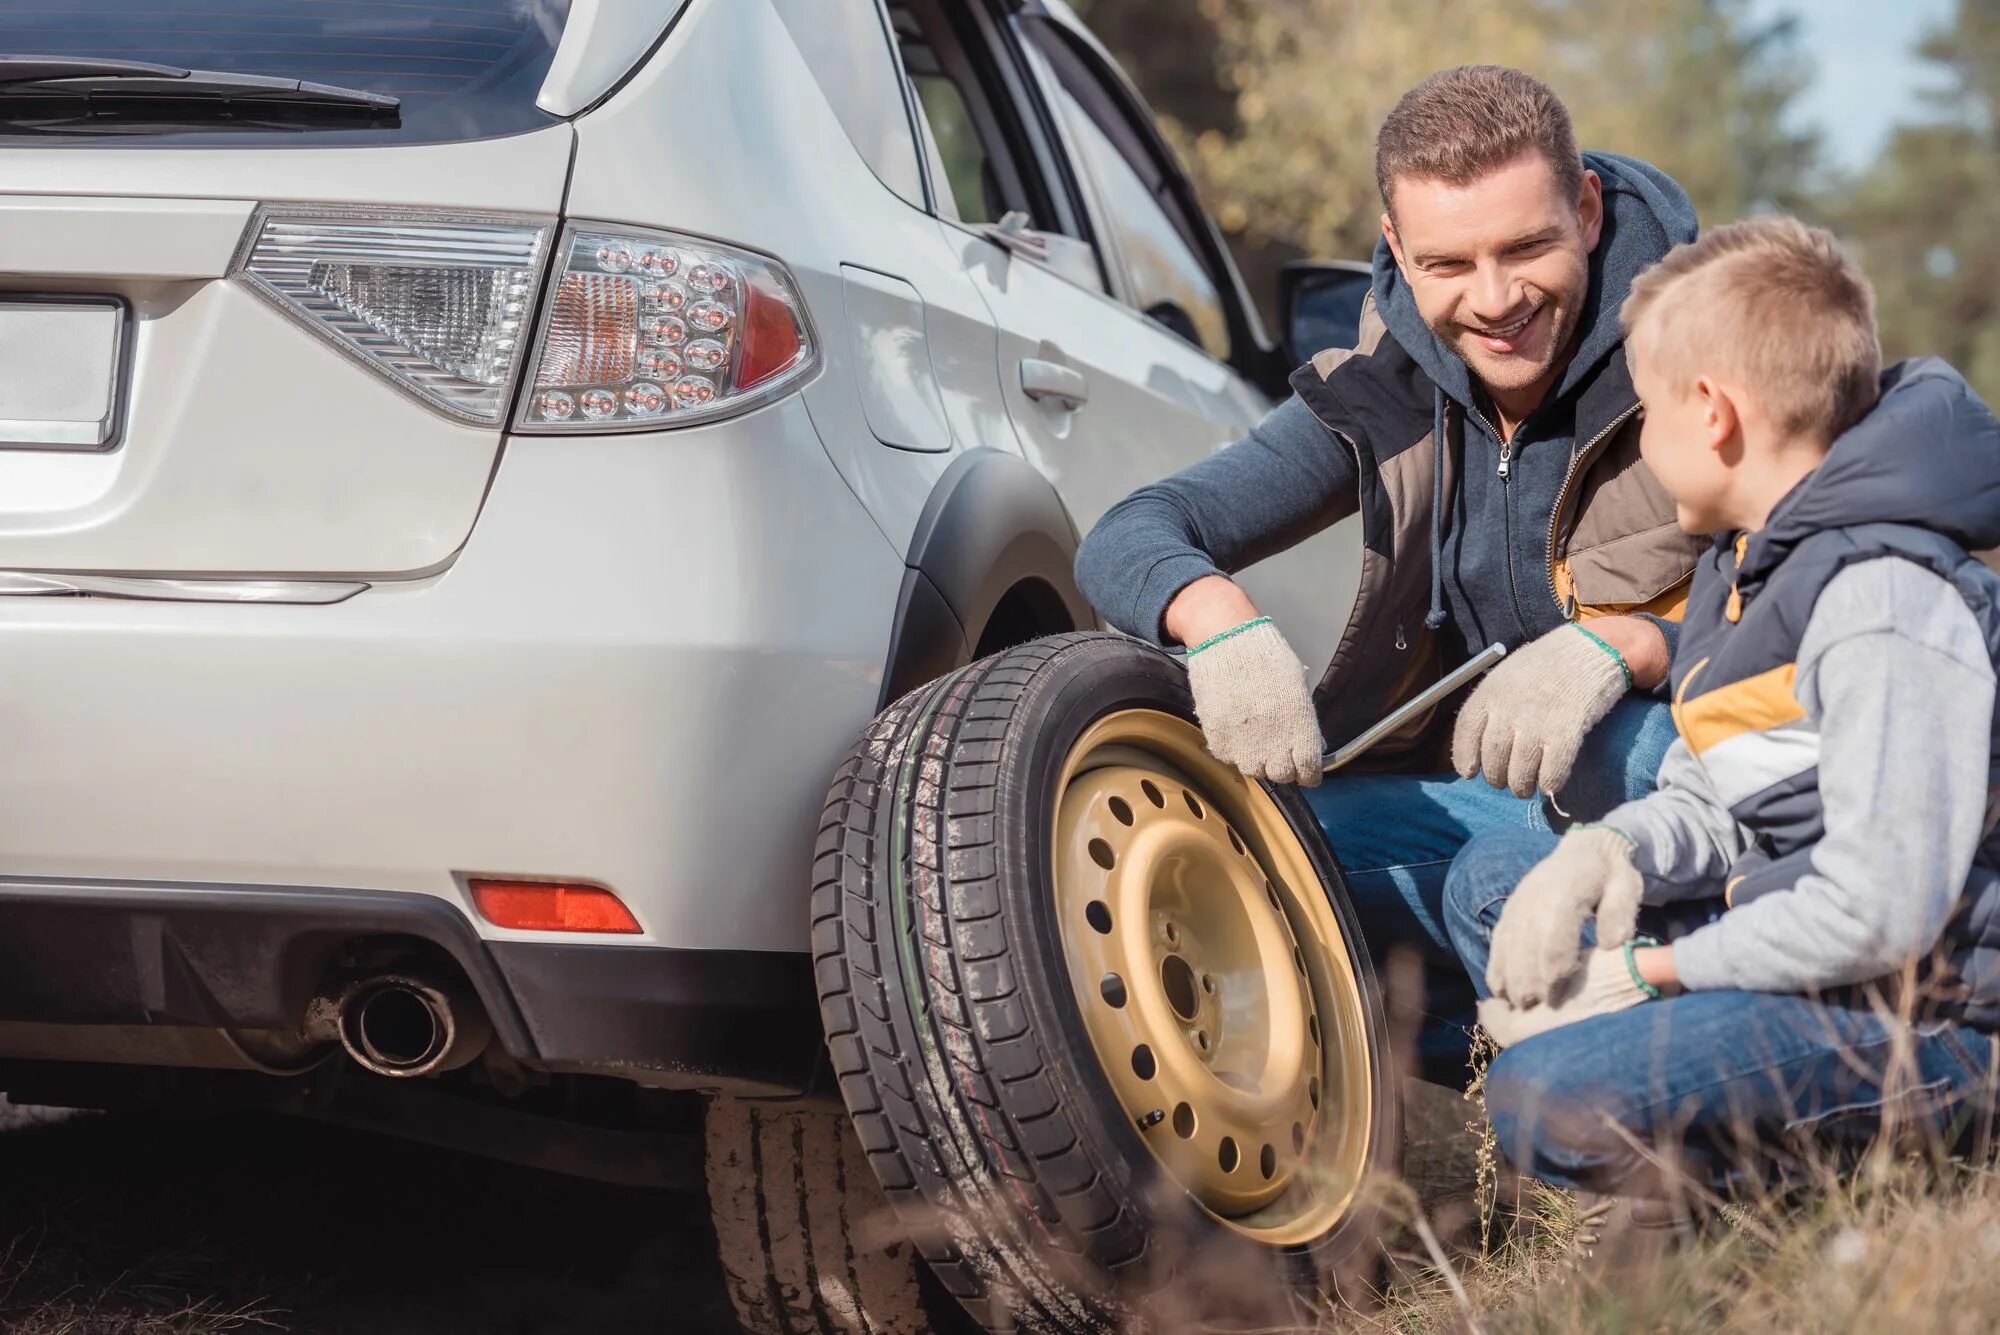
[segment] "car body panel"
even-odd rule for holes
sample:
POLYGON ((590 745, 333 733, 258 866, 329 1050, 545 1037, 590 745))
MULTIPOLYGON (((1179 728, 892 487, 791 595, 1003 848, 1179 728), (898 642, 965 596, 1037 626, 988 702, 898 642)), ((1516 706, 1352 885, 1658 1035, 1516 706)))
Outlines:
POLYGON ((678 19, 671 40, 607 102, 577 123, 578 155, 568 209, 573 216, 665 226, 761 250, 781 259, 797 280, 822 336, 824 369, 803 394, 838 471, 899 551, 907 551, 919 515, 953 448, 1020 448, 997 393, 992 317, 940 234, 936 220, 883 186, 846 136, 783 22, 766 0, 698 0, 678 19), (906 393, 913 379, 894 363, 879 368, 872 360, 882 329, 850 337, 844 264, 914 288, 922 300, 922 325, 911 323, 912 341, 924 344, 943 410, 942 428, 933 420, 917 450, 884 447, 870 427, 859 385, 890 401, 906 393))
POLYGON ((636 66, 687 5, 688 0, 571 0, 560 40, 535 103, 555 116, 574 116, 596 103, 636 66))
MULTIPOLYGON (((975 236, 961 242, 961 254, 994 310, 1002 339, 1002 388, 1029 457, 1053 480, 1082 532, 1142 483, 1166 476, 1243 437, 1271 407, 1271 401, 1235 370, 1116 297, 1078 287, 975 236), (1090 386, 1090 401, 1073 410, 1058 401, 1031 399, 1022 389, 1021 362, 1048 359, 1080 371, 1090 386)), ((1275 618, 1306 663, 1322 669, 1332 654, 1359 581, 1359 526, 1350 519, 1234 575, 1262 612, 1275 618)), ((1100 235, 1108 230, 1108 214, 1089 170, 1073 172, 1100 235)), ((1029 59, 1028 66, 1045 100, 1053 97, 1051 72, 1041 59, 1029 59)), ((1064 116, 1049 120, 1073 163, 1081 157, 1064 116)), ((1232 268, 1215 276, 1218 290, 1240 295, 1240 282, 1232 268)), ((1076 22, 1064 6, 1052 5, 1049 11, 1074 30, 1076 22)), ((1117 77, 1101 47, 1089 39, 1108 76, 1117 77)), ((1107 262, 1114 286, 1123 282, 1122 266, 1107 262)), ((1245 308, 1243 324, 1255 332, 1255 317, 1245 308)))
MULTIPOLYGON (((880 703, 904 590, 925 590, 964 653, 1014 581, 1049 582, 1071 620, 1088 619, 1066 570, 1076 537, 1127 492, 1238 437, 1269 405, 1247 378, 1102 292, 1089 291, 894 192, 857 149, 773 0, 656 0, 628 10, 580 2, 545 92, 577 120, 510 138, 396 148, 0 149, 0 236, 16 291, 116 292, 136 315, 129 437, 105 453, 0 450, 0 569, 149 577, 163 597, 0 597, 0 727, 11 747, 0 781, 0 905, 28 922, 103 888, 131 910, 135 988, 196 950, 222 900, 236 941, 247 906, 289 896, 401 930, 376 901, 391 896, 431 921, 448 909, 458 959, 495 959, 534 1039, 515 1055, 567 1069, 710 1086, 727 1078, 736 1042, 807 995, 808 893, 827 777, 880 703), (228 277, 256 204, 285 201, 480 213, 671 230, 765 253, 786 266, 818 332, 818 372, 795 393, 726 421, 633 433, 512 435, 446 421, 228 277), (466 888, 477 875, 595 882, 617 893, 643 929, 626 935, 510 931, 480 918, 466 888), (157 576, 348 580, 333 603, 186 601, 157 576), (738 1027, 716 1026, 704 995, 747 956, 767 957, 770 984, 738 1027), (1021 362, 1050 357, 1088 377, 1090 402, 1067 413, 1024 396, 1021 362), (666 987, 681 1029, 713 1029, 699 1061, 652 1014, 666 987)), ((1244 576, 1309 657, 1341 620, 1335 549, 1348 533, 1326 534, 1244 576)), ((158 1023, 230 1023, 198 969, 179 979, 189 1007, 158 1023)))
MULTIPOLYGON (((792 398, 742 419, 665 434, 512 440, 482 520, 457 563, 434 579, 377 586, 335 606, 254 606, 63 598, 0 598, 0 724, 13 760, 0 777, 0 875, 140 882, 291 884, 417 892, 465 905, 464 873, 588 879, 613 887, 646 930, 609 944, 801 951, 806 946, 805 884, 826 774, 874 709, 903 564, 834 473, 801 402, 792 398)), ((495 939, 540 937, 480 924, 495 939)))
POLYGON ((426 572, 448 561, 472 529, 502 438, 498 428, 463 425, 416 406, 400 389, 228 276, 258 199, 328 200, 393 213, 437 209, 551 219, 560 208, 573 134, 567 125, 527 135, 461 144, 309 150, 0 148, 0 231, 10 292, 108 294, 122 299, 132 315, 123 437, 106 451, 0 448, 0 569, 167 575, 395 575, 426 572), (122 195, 96 194, 115 181, 122 195))

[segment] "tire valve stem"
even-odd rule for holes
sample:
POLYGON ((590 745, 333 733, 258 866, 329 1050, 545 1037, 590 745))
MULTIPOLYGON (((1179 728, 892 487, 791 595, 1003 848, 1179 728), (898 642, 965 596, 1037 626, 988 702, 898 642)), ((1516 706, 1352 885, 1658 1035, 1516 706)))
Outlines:
POLYGON ((1142 1131, 1146 1131, 1166 1120, 1166 1113, 1164 1109, 1156 1108, 1144 1114, 1137 1119, 1138 1128, 1142 1131))

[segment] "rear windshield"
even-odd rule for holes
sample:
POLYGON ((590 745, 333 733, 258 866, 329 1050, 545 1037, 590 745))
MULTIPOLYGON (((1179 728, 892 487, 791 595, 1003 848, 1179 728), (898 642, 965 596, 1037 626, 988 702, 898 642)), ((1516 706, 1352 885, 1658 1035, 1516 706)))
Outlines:
POLYGON ((305 80, 394 95, 402 100, 394 125, 278 124, 244 127, 216 117, 193 117, 172 126, 93 124, 86 120, 54 129, 5 123, 6 103, 0 99, 0 137, 75 145, 83 142, 268 145, 294 140, 314 146, 376 142, 435 142, 483 138, 525 132, 557 121, 534 105, 567 16, 570 0, 7 0, 0 4, 0 52, 17 56, 56 56, 143 61, 194 69, 305 80))

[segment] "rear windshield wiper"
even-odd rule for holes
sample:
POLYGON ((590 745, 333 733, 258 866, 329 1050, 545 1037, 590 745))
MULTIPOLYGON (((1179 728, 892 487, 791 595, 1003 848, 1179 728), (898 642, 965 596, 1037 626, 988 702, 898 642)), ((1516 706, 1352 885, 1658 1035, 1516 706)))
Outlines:
POLYGON ((145 62, 76 57, 0 55, 0 100, 58 103, 84 101, 114 114, 129 115, 141 104, 172 102, 175 119, 185 118, 191 104, 207 103, 229 113, 235 106, 340 115, 392 116, 400 109, 400 99, 392 95, 303 80, 220 71, 198 70, 145 62))

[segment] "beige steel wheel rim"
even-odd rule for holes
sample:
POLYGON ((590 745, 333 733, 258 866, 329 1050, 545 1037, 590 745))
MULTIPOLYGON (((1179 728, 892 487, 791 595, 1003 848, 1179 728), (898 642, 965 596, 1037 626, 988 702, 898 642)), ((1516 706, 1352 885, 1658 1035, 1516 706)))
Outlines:
POLYGON ((1084 1028, 1118 1100, 1160 1163, 1209 1214, 1238 1231, 1277 1246, 1310 1242, 1334 1226, 1351 1206, 1369 1158, 1376 1078, 1362 996, 1345 940, 1307 856, 1277 805, 1260 786, 1210 757, 1195 726, 1157 710, 1115 712, 1094 723, 1072 748, 1057 788, 1053 878, 1059 936, 1084 1028))

